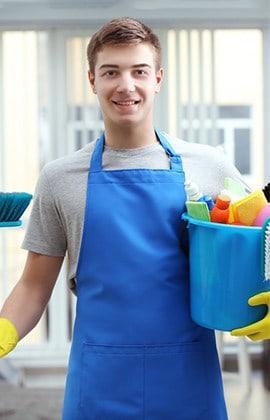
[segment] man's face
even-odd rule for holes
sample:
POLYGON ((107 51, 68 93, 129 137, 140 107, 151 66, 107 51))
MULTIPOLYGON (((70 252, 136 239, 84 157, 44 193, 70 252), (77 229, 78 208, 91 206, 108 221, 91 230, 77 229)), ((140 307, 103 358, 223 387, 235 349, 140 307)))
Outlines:
POLYGON ((89 80, 94 92, 97 94, 102 111, 105 124, 114 124, 122 126, 135 126, 135 125, 148 122, 152 125, 153 107, 155 94, 159 91, 163 76, 163 69, 156 70, 154 48, 149 44, 145 43, 141 43, 137 45, 128 45, 106 46, 97 54, 95 69, 95 74, 89 72, 89 80))

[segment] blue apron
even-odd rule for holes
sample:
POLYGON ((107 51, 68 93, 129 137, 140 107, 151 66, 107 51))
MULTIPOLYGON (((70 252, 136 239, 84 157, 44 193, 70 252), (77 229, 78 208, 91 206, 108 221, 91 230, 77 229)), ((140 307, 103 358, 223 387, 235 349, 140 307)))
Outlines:
POLYGON ((188 258, 181 245, 181 238, 184 227, 181 217, 185 204, 184 175, 180 156, 176 155, 161 132, 155 132, 170 159, 170 170, 152 170, 146 169, 102 170, 102 156, 104 145, 104 134, 98 139, 92 157, 89 171, 84 226, 77 273, 77 303, 75 324, 64 401, 63 420, 227 420, 221 376, 213 331, 199 326, 192 321, 190 315, 188 258))

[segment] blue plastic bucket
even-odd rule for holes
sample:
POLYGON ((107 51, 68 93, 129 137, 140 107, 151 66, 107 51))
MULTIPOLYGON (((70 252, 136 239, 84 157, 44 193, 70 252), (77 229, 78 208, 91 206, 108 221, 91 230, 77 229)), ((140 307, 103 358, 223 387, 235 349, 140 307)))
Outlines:
POLYGON ((188 221, 190 262, 191 315, 193 320, 200 325, 208 328, 226 331, 242 327, 262 319, 267 311, 266 305, 251 307, 248 303, 248 298, 260 292, 270 291, 270 281, 265 281, 261 268, 261 242, 262 228, 221 224, 203 221, 192 218, 185 214, 181 217, 188 221))

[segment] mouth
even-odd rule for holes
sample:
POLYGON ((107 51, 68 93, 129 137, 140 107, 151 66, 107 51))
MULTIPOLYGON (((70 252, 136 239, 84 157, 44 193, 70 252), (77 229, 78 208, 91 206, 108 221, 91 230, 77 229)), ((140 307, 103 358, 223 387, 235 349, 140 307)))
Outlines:
POLYGON ((118 106, 123 107, 130 107, 136 105, 140 103, 140 100, 136 100, 120 101, 116 101, 112 100, 113 103, 118 106))

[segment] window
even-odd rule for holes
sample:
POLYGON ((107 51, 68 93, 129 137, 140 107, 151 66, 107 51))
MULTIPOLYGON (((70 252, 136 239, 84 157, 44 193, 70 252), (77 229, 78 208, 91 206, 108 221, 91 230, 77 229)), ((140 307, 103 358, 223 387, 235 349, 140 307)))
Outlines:
POLYGON ((77 150, 98 137, 104 126, 103 125, 102 117, 97 100, 90 87, 87 75, 88 66, 86 54, 87 45, 91 37, 68 37, 66 44, 66 57, 67 79, 67 93, 68 119, 67 123, 68 129, 68 147, 69 151, 77 150))
POLYGON ((256 29, 222 30, 195 30, 169 30, 168 35, 168 63, 169 131, 187 141, 211 144, 215 146, 222 145, 226 154, 242 173, 252 188, 263 184, 263 149, 262 98, 262 32, 256 29))
MULTIPOLYGON (((33 193, 39 171, 40 153, 39 130, 39 86, 38 49, 38 33, 31 31, 20 32, 14 31, 7 31, 2 34, 0 51, 2 51, 2 84, 1 89, 3 93, 2 102, 3 110, 1 123, 3 136, 0 147, 1 151, 0 157, 2 169, 1 178, 1 190, 6 191, 25 191, 33 193)), ((0 229, 0 275, 1 281, 0 286, 1 302, 19 279, 26 256, 26 251, 19 249, 24 236, 24 228, 0 229)), ((38 343, 44 339, 47 333, 44 320, 24 339, 26 343, 38 343)), ((24 220, 29 217, 30 207, 24 215, 24 220)))

